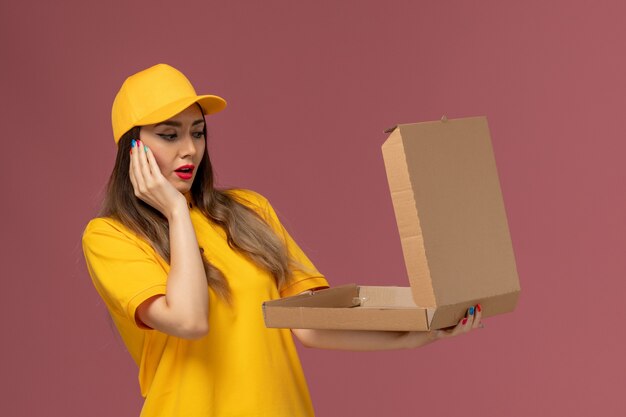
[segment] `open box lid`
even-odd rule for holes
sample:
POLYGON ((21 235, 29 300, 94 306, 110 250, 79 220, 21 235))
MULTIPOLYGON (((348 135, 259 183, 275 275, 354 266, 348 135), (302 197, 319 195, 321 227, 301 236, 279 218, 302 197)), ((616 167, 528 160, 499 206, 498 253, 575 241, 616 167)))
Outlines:
POLYGON ((469 301, 516 294, 520 290, 514 255, 486 117, 477 117, 447 120, 444 116, 441 121, 399 125, 387 131, 391 134, 382 146, 382 151, 408 275, 415 303, 420 307, 433 308, 463 304, 469 301))

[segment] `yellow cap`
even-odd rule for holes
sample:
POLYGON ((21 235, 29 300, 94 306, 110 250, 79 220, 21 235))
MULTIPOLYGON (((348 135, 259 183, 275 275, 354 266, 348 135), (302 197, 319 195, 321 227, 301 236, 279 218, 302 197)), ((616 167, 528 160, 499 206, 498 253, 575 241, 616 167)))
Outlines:
POLYGON ((213 95, 197 95, 189 80, 178 70, 166 64, 158 64, 128 77, 115 97, 112 108, 112 123, 114 138, 117 144, 121 136, 133 127, 157 123, 171 118, 196 102, 201 106, 205 115, 215 113, 225 109, 226 101, 220 97, 213 95))

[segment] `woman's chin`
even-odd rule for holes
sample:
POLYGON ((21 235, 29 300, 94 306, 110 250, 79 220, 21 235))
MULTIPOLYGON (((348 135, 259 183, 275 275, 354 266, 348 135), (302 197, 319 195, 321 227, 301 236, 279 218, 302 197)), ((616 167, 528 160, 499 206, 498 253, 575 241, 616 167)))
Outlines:
POLYGON ((178 191, 184 194, 189 192, 191 188, 193 180, 194 179, 186 180, 177 179, 169 182, 178 190, 178 191))

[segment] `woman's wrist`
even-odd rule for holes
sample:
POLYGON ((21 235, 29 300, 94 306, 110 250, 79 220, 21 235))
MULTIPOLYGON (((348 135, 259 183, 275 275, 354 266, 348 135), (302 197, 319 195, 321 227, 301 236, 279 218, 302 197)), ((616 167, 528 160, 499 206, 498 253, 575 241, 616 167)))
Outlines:
POLYGON ((407 348, 416 348, 435 342, 438 338, 437 331, 412 331, 407 333, 408 343, 407 348))
POLYGON ((189 215, 189 210, 186 199, 181 193, 181 198, 177 199, 175 203, 165 215, 169 222, 171 222, 181 216, 189 215))

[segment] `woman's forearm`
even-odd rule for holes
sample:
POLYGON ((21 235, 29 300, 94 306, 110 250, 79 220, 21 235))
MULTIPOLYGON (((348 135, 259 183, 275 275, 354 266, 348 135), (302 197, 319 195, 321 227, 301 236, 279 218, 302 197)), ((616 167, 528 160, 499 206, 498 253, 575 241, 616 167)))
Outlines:
POLYGON ((165 295, 157 295, 143 302, 138 308, 136 314, 143 323, 152 328, 177 337, 195 339, 204 336, 208 331, 208 291, 206 277, 194 228, 184 198, 181 203, 168 212, 167 217, 169 224, 170 248, 170 270, 167 278, 165 295))
POLYGON ((305 346, 315 348, 360 351, 403 349, 414 348, 428 344, 436 340, 434 332, 413 332, 379 331, 336 330, 300 329, 293 329, 292 331, 305 346))
POLYGON ((167 281, 166 300, 169 311, 179 323, 192 329, 197 329, 201 334, 204 329, 208 330, 208 293, 206 276, 195 232, 186 206, 177 207, 168 218, 169 222, 170 248, 170 270, 167 281))

